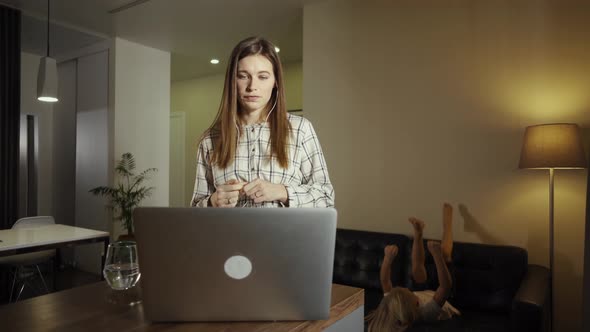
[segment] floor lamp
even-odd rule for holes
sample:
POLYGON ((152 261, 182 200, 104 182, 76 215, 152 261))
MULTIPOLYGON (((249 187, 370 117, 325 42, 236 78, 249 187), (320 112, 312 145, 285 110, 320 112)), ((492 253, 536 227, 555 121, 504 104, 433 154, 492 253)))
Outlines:
POLYGON ((558 123, 556 124, 546 124, 526 127, 520 158, 519 169, 549 169, 549 210, 550 272, 551 276, 550 289, 551 331, 553 329, 553 292, 554 270, 554 169, 579 169, 588 167, 584 151, 579 127, 575 124, 558 123))

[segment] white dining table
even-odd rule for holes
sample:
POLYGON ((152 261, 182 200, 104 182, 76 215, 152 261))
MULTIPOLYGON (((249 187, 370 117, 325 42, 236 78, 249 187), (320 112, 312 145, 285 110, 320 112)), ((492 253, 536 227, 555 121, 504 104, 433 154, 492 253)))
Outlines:
POLYGON ((0 257, 45 250, 76 246, 80 244, 86 244, 100 242, 104 242, 104 248, 101 259, 101 267, 104 267, 104 262, 107 248, 110 241, 110 234, 107 232, 66 225, 60 224, 53 224, 39 227, 29 228, 21 228, 0 230, 0 257))

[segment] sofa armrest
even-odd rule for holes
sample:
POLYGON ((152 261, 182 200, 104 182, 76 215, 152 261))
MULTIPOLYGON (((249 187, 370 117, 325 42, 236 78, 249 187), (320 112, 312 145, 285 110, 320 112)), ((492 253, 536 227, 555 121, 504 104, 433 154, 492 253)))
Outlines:
POLYGON ((532 331, 537 332, 544 331, 550 321, 550 272, 547 268, 537 265, 528 265, 527 272, 521 283, 512 303, 511 322, 513 331, 532 331))

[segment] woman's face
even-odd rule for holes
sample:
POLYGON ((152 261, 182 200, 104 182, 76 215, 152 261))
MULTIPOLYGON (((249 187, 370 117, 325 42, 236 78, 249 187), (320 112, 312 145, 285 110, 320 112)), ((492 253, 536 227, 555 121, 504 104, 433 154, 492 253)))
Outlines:
POLYGON ((237 75, 236 79, 237 85, 239 102, 241 109, 249 113, 262 110, 267 106, 272 95, 275 82, 273 67, 272 63, 264 55, 252 55, 243 58, 238 63, 237 75))

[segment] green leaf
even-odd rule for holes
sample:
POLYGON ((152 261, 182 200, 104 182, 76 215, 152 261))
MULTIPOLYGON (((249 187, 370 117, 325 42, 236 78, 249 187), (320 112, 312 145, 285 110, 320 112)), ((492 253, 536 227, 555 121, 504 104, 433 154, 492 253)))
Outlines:
POLYGON ((115 170, 120 177, 114 187, 99 186, 88 191, 93 194, 110 198, 107 207, 113 210, 114 218, 121 221, 124 227, 129 231, 133 231, 133 209, 139 205, 142 200, 150 195, 155 187, 144 187, 140 185, 147 179, 150 173, 157 172, 157 168, 149 168, 135 175, 134 171, 136 167, 135 160, 131 153, 124 153, 116 165, 115 170))

